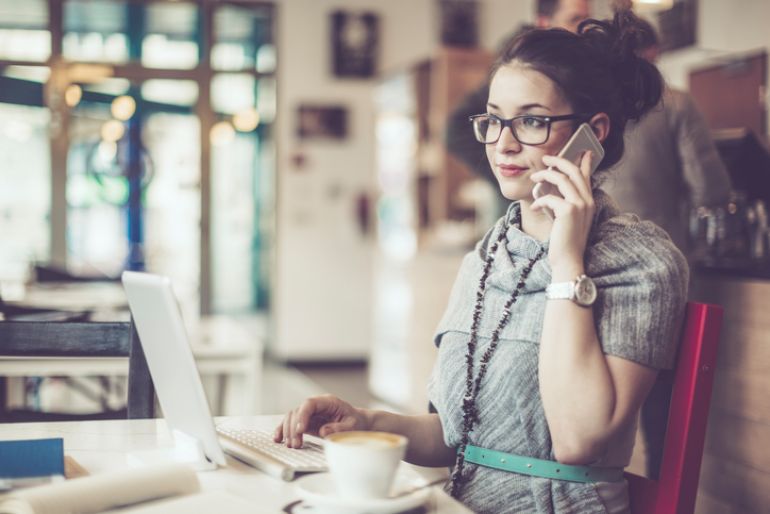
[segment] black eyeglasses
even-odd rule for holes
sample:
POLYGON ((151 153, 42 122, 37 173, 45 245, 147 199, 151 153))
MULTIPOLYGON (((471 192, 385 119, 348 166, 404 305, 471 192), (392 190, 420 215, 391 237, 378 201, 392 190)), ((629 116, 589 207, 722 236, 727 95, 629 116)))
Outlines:
POLYGON ((572 114, 555 116, 527 115, 515 116, 509 119, 505 119, 493 114, 478 114, 470 117, 476 139, 481 143, 488 144, 493 144, 498 141, 505 126, 509 127, 515 139, 520 143, 526 145, 541 145, 548 141, 550 134, 551 124, 558 121, 575 120, 588 120, 592 116, 583 114, 572 114))

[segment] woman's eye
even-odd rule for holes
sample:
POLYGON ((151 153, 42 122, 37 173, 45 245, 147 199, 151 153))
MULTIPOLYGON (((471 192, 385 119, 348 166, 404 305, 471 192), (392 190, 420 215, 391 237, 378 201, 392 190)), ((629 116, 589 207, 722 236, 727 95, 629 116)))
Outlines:
POLYGON ((542 128, 546 125, 542 119, 534 117, 525 117, 521 119, 522 125, 528 128, 532 128, 537 129, 542 128))

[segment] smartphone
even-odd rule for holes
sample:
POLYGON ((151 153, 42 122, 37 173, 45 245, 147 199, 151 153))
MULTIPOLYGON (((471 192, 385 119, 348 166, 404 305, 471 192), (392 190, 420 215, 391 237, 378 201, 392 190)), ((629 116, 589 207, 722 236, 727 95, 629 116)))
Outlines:
MULTIPOLYGON (((590 172, 592 175, 604 157, 604 150, 600 142, 596 137, 588 123, 582 123, 558 154, 558 156, 578 165, 582 156, 585 152, 590 150, 593 154, 592 165, 590 172)), ((538 182, 533 189, 533 197, 537 199, 548 194, 562 196, 555 185, 547 182, 538 182)))

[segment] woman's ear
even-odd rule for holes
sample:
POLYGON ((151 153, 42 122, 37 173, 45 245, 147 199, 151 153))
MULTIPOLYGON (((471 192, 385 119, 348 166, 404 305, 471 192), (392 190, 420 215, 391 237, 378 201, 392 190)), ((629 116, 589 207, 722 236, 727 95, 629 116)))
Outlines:
POLYGON ((610 129, 610 120, 606 113, 597 113, 589 120, 589 124, 593 130, 594 134, 601 143, 608 137, 610 129))

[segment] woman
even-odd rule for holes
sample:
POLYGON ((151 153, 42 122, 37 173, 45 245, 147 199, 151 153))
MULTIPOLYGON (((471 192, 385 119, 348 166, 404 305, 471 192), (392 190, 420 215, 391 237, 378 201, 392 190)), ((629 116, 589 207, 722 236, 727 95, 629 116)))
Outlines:
POLYGON ((634 55, 633 35, 639 21, 632 13, 620 13, 610 22, 586 21, 576 35, 560 29, 534 30, 514 40, 493 69, 487 114, 473 117, 475 133, 482 143, 504 196, 513 202, 507 213, 464 260, 434 341, 440 348, 428 391, 438 414, 407 416, 356 408, 334 397, 311 398, 285 417, 274 437, 296 448, 305 432, 324 436, 336 431, 356 429, 392 431, 409 436, 408 461, 427 466, 454 465, 449 491, 477 512, 609 513, 628 512, 628 494, 621 472, 631 456, 638 412, 659 371, 673 365, 677 332, 683 311, 688 273, 685 260, 662 230, 631 215, 620 215, 611 200, 596 187, 596 177, 622 157, 624 127, 628 119, 637 119, 659 101, 663 82, 655 67, 634 55), (583 121, 588 123, 606 151, 595 178, 590 176, 592 154, 584 154, 579 166, 554 156, 583 121), (535 200, 531 192, 538 181, 555 185, 563 197, 550 194, 535 200))

